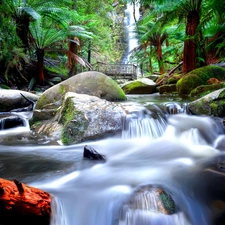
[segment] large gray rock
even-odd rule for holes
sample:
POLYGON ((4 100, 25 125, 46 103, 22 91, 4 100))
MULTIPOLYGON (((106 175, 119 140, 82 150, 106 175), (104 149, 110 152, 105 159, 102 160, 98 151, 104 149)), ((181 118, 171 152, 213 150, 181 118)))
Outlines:
POLYGON ((42 94, 37 103, 36 108, 41 109, 45 107, 45 105, 54 103, 62 99, 63 96, 68 92, 74 92, 80 94, 85 94, 94 96, 111 101, 121 101, 126 100, 125 94, 118 84, 113 80, 109 77, 102 73, 94 71, 87 71, 89 72, 84 72, 76 75, 48 89, 42 94))
POLYGON ((67 92, 63 100, 62 105, 58 109, 54 117, 50 120, 40 121, 44 118, 42 116, 38 117, 40 110, 35 110, 33 116, 38 123, 32 125, 32 129, 35 133, 57 138, 64 144, 70 144, 79 143, 87 140, 100 138, 110 133, 115 134, 122 130, 122 119, 125 113, 120 104, 118 104, 101 99, 95 96, 91 96, 83 94, 79 94, 71 92, 67 92))
POLYGON ((223 88, 215 91, 207 95, 188 104, 188 107, 189 109, 193 114, 200 115, 214 116, 221 117, 225 117, 225 88, 223 88))
POLYGON ((37 101, 39 97, 37 95, 27 92, 19 90, 4 89, 0 89, 0 112, 8 112, 12 110, 29 106, 31 103, 24 98, 21 94, 22 94, 27 98, 32 101, 35 102, 37 101))

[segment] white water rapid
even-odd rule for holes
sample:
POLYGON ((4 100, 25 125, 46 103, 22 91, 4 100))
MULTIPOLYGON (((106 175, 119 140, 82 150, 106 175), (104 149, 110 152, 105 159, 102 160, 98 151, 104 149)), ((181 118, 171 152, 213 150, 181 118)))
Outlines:
POLYGON ((146 109, 141 109, 131 113, 125 120, 126 131, 118 138, 111 138, 69 146, 35 146, 31 145, 23 146, 0 146, 0 170, 1 176, 10 179, 16 179, 49 192, 55 197, 52 204, 52 215, 51 225, 219 225, 224 212, 224 208, 220 208, 225 200, 225 179, 224 172, 225 164, 224 143, 225 138, 223 125, 220 118, 199 117, 183 113, 161 116, 161 112, 156 112, 157 116, 153 115, 146 109), (175 211, 169 214, 162 212, 158 204, 160 191, 153 191, 158 188, 162 189, 171 196, 175 206, 175 211), (84 145, 90 145, 100 153, 106 156, 106 161, 95 161, 82 158, 84 145), (152 187, 151 192, 145 187, 152 187))

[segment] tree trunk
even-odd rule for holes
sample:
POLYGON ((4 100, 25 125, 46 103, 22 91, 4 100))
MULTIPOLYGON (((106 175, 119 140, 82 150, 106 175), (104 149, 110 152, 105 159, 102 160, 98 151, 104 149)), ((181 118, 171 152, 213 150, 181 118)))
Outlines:
POLYGON ((0 225, 13 225, 17 224, 28 225, 50 225, 51 209, 51 198, 50 194, 36 188, 27 186, 26 184, 18 182, 17 180, 11 181, 0 178, 0 225))
POLYGON ((72 3, 72 9, 76 10, 77 2, 77 0, 73 0, 72 3))
MULTIPOLYGON (((88 48, 88 63, 91 64, 91 41, 89 41, 88 48)), ((90 71, 90 68, 89 69, 90 71)))
POLYGON ((150 48, 149 59, 149 72, 152 73, 153 73, 152 58, 151 60, 152 56, 152 47, 150 44, 150 48))
POLYGON ((200 20, 199 12, 196 10, 194 11, 189 12, 186 25, 186 39, 184 42, 183 64, 183 72, 186 73, 196 68, 196 50, 197 48, 196 41, 195 37, 197 28, 199 24, 200 20))
POLYGON ((29 32, 29 27, 30 21, 29 17, 21 16, 23 17, 15 18, 16 24, 16 31, 17 35, 20 39, 22 43, 24 48, 24 52, 26 53, 29 48, 29 40, 28 36, 29 32))
POLYGON ((44 84, 44 49, 37 49, 36 53, 37 59, 37 68, 38 74, 37 79, 39 84, 44 84))
POLYGON ((157 40, 157 45, 156 47, 157 55, 159 70, 160 74, 163 74, 164 73, 163 62, 162 48, 160 35, 158 35, 157 40))
POLYGON ((70 69, 69 73, 69 77, 70 77, 76 74, 77 72, 77 63, 73 55, 75 54, 76 56, 78 52, 78 47, 76 43, 72 42, 69 42, 68 60, 69 67, 70 69))

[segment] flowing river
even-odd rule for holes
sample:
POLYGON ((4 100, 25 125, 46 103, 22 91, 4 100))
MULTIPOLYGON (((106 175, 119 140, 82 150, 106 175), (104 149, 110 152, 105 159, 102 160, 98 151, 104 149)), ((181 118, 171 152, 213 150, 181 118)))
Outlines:
MULTIPOLYGON (((46 191, 55 196, 52 206, 53 217, 52 215, 51 225, 215 225, 224 224, 225 204, 225 156, 224 152, 225 146, 224 126, 221 118, 200 117, 192 115, 187 111, 185 102, 173 102, 168 100, 159 103, 154 96, 145 96, 143 102, 140 96, 135 97, 126 103, 128 108, 135 106, 124 120, 124 128, 119 136, 68 146, 62 146, 58 144, 46 143, 45 140, 36 142, 23 141, 2 143, 0 147, 0 173, 2 178, 15 179, 46 191), (171 214, 165 214, 150 205, 158 200, 155 194, 144 190, 137 200, 144 206, 141 208, 129 207, 129 200, 136 191, 147 186, 161 188, 169 194, 175 203, 176 212, 171 214), (105 155, 106 161, 84 159, 83 154, 84 145, 90 145, 99 153, 105 155), (140 104, 132 103, 138 100, 140 104)), ((1 134, 5 137, 7 133, 1 134)))

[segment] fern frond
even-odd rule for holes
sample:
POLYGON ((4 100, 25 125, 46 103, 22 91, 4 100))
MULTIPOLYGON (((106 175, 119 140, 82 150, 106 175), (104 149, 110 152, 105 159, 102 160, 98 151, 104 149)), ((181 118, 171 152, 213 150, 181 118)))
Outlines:
POLYGON ((32 8, 30 7, 23 7, 22 10, 30 16, 32 16, 30 17, 36 20, 40 19, 40 17, 41 17, 39 13, 32 8))

